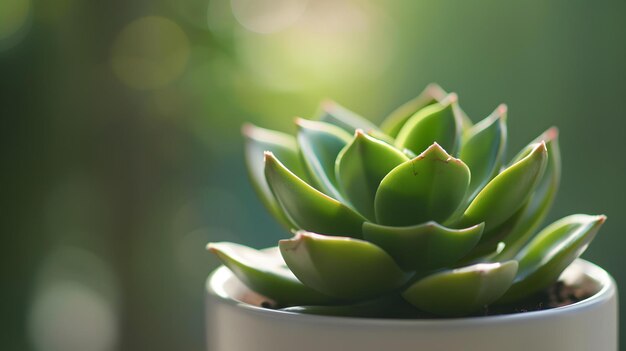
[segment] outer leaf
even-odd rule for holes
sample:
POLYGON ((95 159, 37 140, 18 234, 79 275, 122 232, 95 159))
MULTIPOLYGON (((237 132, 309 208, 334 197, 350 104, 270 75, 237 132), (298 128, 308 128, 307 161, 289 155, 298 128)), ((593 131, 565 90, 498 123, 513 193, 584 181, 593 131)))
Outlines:
MULTIPOLYGON (((515 213, 526 201, 535 189, 547 163, 547 151, 545 143, 540 143, 527 156, 503 171, 486 185, 473 200, 465 211, 459 225, 463 226, 482 222, 486 223, 485 233, 503 223, 515 213)), ((491 237, 483 236, 482 240, 486 240, 491 237)))
POLYGON ((375 245, 365 241, 347 238, 323 236, 311 233, 300 232, 292 239, 279 241, 279 245, 283 258, 294 274, 306 285, 327 295, 345 299, 360 300, 376 297, 394 290, 406 282, 407 276, 395 263, 391 257, 380 248, 375 245))
POLYGON ((510 289, 502 299, 502 303, 518 300, 546 288, 551 284, 555 282, 563 271, 567 267, 586 250, 587 246, 591 242, 606 219, 604 215, 597 216, 581 215, 572 215, 557 221, 544 229, 514 258, 519 261, 519 269, 514 282, 510 289))
POLYGON ((375 203, 376 218, 378 223, 385 225, 398 226, 406 226, 418 224, 431 220, 440 222, 448 218, 457 208, 463 199, 470 181, 470 173, 468 168, 461 160, 451 157, 436 142, 417 157, 400 165, 391 171, 382 181, 376 194, 375 203))
POLYGON ((247 287, 256 292, 276 301, 277 303, 285 305, 304 304, 322 304, 331 302, 336 300, 320 293, 302 284, 286 266, 277 248, 259 251, 239 244, 224 242, 219 243, 210 243, 206 248, 215 254, 247 287))
POLYGON ((381 130, 392 137, 396 137, 408 119, 420 110, 425 107, 443 100, 447 94, 438 84, 431 83, 415 98, 402 105, 389 114, 383 121, 381 125, 381 130))
POLYGON ((396 146, 400 149, 406 148, 415 152, 419 152, 435 142, 454 155, 460 144, 462 122, 455 106, 458 100, 456 94, 450 94, 445 100, 438 104, 428 106, 422 109, 409 119, 404 125, 398 134, 396 141, 396 146))
POLYGON ((356 212, 334 199, 318 191, 291 172, 271 153, 265 153, 265 175, 270 188, 284 211, 292 221, 300 228, 330 235, 337 235, 361 237, 361 229, 364 218, 356 212))
POLYGON ((367 222, 363 226, 364 239, 378 245, 393 257, 401 268, 407 271, 422 271, 443 268, 453 264, 468 253, 479 242, 485 224, 481 224, 465 229, 450 229, 432 221, 420 225, 408 227, 395 227, 383 226, 367 222))
POLYGON ((307 168, 312 179, 320 190, 326 194, 342 202, 342 197, 337 189, 337 184, 335 176, 335 162, 339 153, 351 140, 351 135, 337 126, 322 122, 297 119, 296 123, 299 127, 299 131, 297 137, 299 148, 304 164, 307 168))
POLYGON ((327 100, 322 103, 320 110, 318 113, 320 121, 329 123, 337 126, 352 134, 357 129, 361 129, 365 131, 376 130, 378 129, 378 127, 366 119, 349 110, 335 102, 330 100, 327 100))
POLYGON ((480 122, 470 129, 467 134, 466 140, 461 149, 460 153, 460 157, 468 166, 471 171, 472 177, 469 189, 469 199, 473 199, 477 192, 485 186, 499 170, 503 160, 506 147, 507 130, 506 127, 506 105, 500 105, 491 115, 480 122))
POLYGON ((505 249, 496 257, 501 260, 505 260, 514 257, 535 232, 539 226, 543 221, 551 208, 559 186, 561 174, 561 160, 558 142, 558 132, 556 128, 551 128, 540 136, 535 142, 545 141, 548 152, 548 161, 546 169, 535 191, 524 208, 524 212, 509 235, 503 239, 506 245, 505 249))
POLYGON ((297 175, 302 178, 306 175, 301 163, 296 142, 293 136, 279 132, 258 127, 251 124, 245 124, 242 129, 242 133, 245 138, 245 156, 248 173, 254 188, 266 207, 275 218, 282 224, 289 229, 294 227, 293 223, 286 217, 272 193, 265 179, 264 170, 264 161, 263 152, 268 151, 273 153, 278 157, 297 175))
POLYGON ((354 207, 367 218, 371 219, 375 218, 374 207, 374 199, 381 180, 393 169, 400 164, 410 159, 392 146, 363 133, 361 130, 357 130, 351 143, 341 151, 336 161, 336 177, 342 192, 354 207))
POLYGON ((416 282, 403 293, 403 297, 418 308, 431 313, 444 316, 462 316, 478 310, 482 307, 493 302, 502 296, 511 285, 515 276, 518 265, 515 260, 502 263, 479 264, 434 274, 416 282))

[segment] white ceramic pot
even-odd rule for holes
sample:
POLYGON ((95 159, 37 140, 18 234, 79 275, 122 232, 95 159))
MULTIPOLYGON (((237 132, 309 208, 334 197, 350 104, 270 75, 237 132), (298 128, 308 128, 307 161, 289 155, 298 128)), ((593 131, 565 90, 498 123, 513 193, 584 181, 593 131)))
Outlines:
POLYGON ((521 351, 618 351, 617 289, 614 281, 606 271, 591 263, 579 259, 564 272, 561 279, 568 283, 582 283, 592 288, 597 293, 583 301, 563 307, 540 311, 495 316, 431 320, 399 320, 333 317, 297 314, 262 308, 244 302, 261 298, 241 284, 228 269, 222 266, 209 277, 207 284, 208 297, 207 301, 208 351, 337 351, 341 350, 368 351, 440 350, 521 351))

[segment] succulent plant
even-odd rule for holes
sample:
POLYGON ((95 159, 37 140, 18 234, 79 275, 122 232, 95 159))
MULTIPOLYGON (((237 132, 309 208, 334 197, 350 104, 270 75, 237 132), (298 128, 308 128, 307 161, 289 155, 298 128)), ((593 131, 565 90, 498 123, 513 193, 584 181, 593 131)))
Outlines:
POLYGON ((279 241, 278 246, 261 251, 233 243, 211 243, 208 247, 249 288, 267 297, 286 310, 305 313, 365 315, 383 316, 393 309, 394 316, 413 308, 437 316, 460 316, 473 313, 487 305, 521 301, 553 284, 565 268, 584 251, 605 220, 605 216, 573 215, 557 221, 535 234, 552 205, 560 181, 561 167, 556 127, 549 129, 523 149, 507 163, 505 157, 507 134, 505 105, 499 105, 491 115, 474 125, 459 106, 457 96, 431 84, 417 97, 392 112, 379 127, 333 102, 324 102, 317 120, 295 119, 298 130, 296 137, 250 125, 244 126, 243 133, 246 139, 246 158, 251 180, 267 208, 295 236, 279 241))

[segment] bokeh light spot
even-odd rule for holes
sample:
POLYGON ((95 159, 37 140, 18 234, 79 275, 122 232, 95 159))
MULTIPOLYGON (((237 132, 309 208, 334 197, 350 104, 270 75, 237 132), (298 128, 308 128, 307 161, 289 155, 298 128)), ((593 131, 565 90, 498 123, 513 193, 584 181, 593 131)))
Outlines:
POLYGON ((358 4, 343 0, 317 0, 309 4, 301 19, 289 29, 272 35, 263 35, 242 30, 236 32, 236 50, 241 60, 250 70, 258 82, 269 88, 285 91, 310 90, 323 86, 336 86, 342 82, 363 78, 372 79, 381 75, 389 66, 395 43, 389 39, 395 35, 395 27, 381 8, 367 4, 358 4))
POLYGON ((28 324, 32 343, 35 350, 44 351, 78 350, 89 351, 106 351, 115 349, 118 342, 118 288, 117 284, 109 265, 92 253, 76 247, 63 247, 52 251, 42 263, 37 276, 33 297, 28 317, 28 324))
POLYGON ((120 32, 113 45, 111 57, 111 65, 114 72, 119 79, 130 87, 141 90, 158 89, 166 86, 181 75, 185 68, 190 54, 190 45, 188 37, 177 24, 167 18, 152 16, 138 19, 130 23, 120 32))
POLYGON ((107 303, 99 294, 87 287, 75 282, 58 282, 42 290, 35 299, 30 318, 31 326, 31 331, 36 349, 44 351, 80 350, 87 351, 98 351, 113 350, 117 332, 115 322, 115 317, 107 303))
POLYGON ((300 18, 307 8, 308 0, 231 0, 231 6, 234 16, 241 25, 252 32, 267 34, 277 32, 287 28, 294 24, 300 18))

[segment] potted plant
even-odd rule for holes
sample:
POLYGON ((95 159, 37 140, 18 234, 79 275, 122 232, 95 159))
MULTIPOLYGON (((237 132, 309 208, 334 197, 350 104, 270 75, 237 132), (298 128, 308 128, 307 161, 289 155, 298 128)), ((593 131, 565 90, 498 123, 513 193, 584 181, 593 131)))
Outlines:
POLYGON ((244 126, 247 164, 252 182, 269 211, 294 234, 273 248, 258 250, 230 242, 212 243, 207 246, 224 263, 207 280, 208 344, 211 351, 356 350, 617 350, 617 292, 612 278, 600 268, 579 258, 607 217, 583 215, 568 216, 535 233, 552 205, 561 175, 557 129, 550 128, 506 163, 506 106, 500 105, 491 115, 474 125, 460 108, 456 94, 446 94, 438 85, 430 85, 415 99, 398 108, 378 127, 333 102, 325 102, 318 120, 295 119, 299 130, 295 137, 249 125, 244 126))

